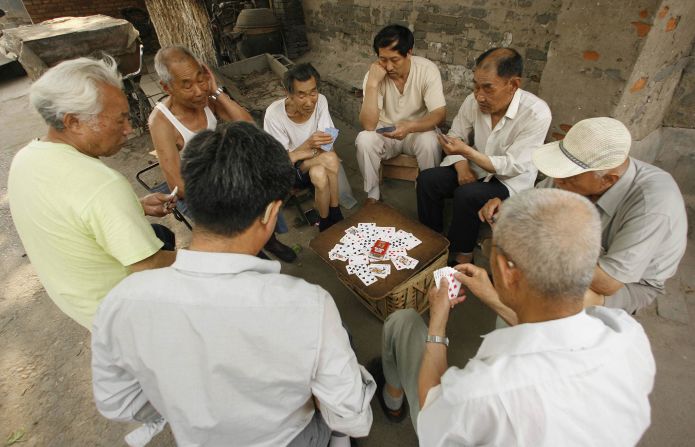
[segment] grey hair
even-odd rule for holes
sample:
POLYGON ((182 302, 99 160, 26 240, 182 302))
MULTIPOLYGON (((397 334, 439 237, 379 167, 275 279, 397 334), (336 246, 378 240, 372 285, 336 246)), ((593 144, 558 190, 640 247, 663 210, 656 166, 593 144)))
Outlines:
POLYGON ((122 89, 123 85, 115 60, 111 56, 105 55, 103 59, 95 59, 83 57, 62 62, 46 71, 30 88, 30 102, 43 118, 48 125, 58 130, 64 130, 63 118, 67 114, 75 114, 81 119, 87 119, 98 115, 102 109, 102 105, 100 97, 99 84, 104 83, 122 89))
POLYGON ((591 283, 600 252, 601 240, 601 227, 599 215, 594 205, 583 196, 559 189, 532 189, 516 195, 505 201, 494 229, 493 242, 523 274, 532 290, 547 299, 581 299, 591 283))
POLYGON ((154 66, 161 83, 168 84, 171 82, 172 78, 169 68, 169 64, 174 60, 179 60, 189 58, 193 60, 197 63, 199 63, 197 58, 187 48, 180 46, 168 46, 170 47, 161 48, 156 54, 154 60, 154 66))

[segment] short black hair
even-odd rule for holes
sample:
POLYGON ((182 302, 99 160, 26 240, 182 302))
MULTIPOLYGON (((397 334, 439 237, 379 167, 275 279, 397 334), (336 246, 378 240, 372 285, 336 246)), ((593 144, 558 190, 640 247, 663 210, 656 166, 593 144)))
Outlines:
POLYGON ((183 154, 181 171, 186 189, 186 203, 196 224, 216 234, 233 237, 250 227, 254 220, 262 216, 268 204, 286 197, 294 181, 294 171, 286 150, 275 138, 252 124, 244 122, 223 123, 215 130, 204 130, 189 141, 183 154))
POLYGON ((507 79, 516 76, 521 77, 523 72, 523 60, 520 54, 514 48, 502 48, 496 47, 488 50, 481 54, 476 60, 476 67, 479 67, 492 55, 490 62, 496 63, 497 73, 499 77, 507 79))
POLYGON ((317 88, 319 87, 320 80, 320 76, 317 70, 309 63, 301 63, 294 66, 284 73, 283 82, 284 86, 289 93, 294 93, 294 81, 298 81, 302 82, 307 81, 313 77, 315 79, 317 88))
POLYGON ((401 25, 393 24, 387 26, 380 30, 374 38, 373 44, 373 48, 378 57, 380 47, 381 48, 389 48, 393 47, 400 55, 405 57, 414 45, 414 35, 408 28, 401 25))

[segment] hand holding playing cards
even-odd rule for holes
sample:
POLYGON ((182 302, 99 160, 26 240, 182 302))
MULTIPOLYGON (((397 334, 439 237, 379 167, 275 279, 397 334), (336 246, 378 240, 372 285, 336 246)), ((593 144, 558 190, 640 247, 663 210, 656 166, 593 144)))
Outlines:
POLYGON ((471 264, 462 264, 454 267, 459 273, 455 273, 455 278, 460 281, 461 285, 469 290, 473 294, 486 304, 499 301, 499 297, 494 287, 491 282, 486 270, 471 264))
POLYGON ((499 212, 502 202, 501 198, 492 198, 478 211, 478 216, 481 222, 486 222, 493 227, 496 221, 496 217, 499 212))
POLYGON ((457 304, 463 302, 466 298, 465 294, 460 291, 456 298, 450 300, 449 291, 450 284, 446 277, 442 277, 440 281, 440 287, 432 286, 428 294, 428 298, 430 305, 430 321, 429 325, 430 331, 433 335, 444 335, 446 326, 448 319, 450 310, 457 304))
POLYGON ((384 132, 381 134, 385 137, 394 139, 399 140, 403 140, 407 135, 411 133, 411 125, 409 121, 404 121, 396 124, 394 130, 390 132, 384 132))
POLYGON ((444 136, 438 136, 437 137, 440 144, 445 154, 450 155, 460 155, 466 157, 470 150, 474 150, 464 142, 460 139, 449 136, 445 138, 444 136))
POLYGON ((307 141, 310 149, 320 149, 322 145, 332 144, 334 138, 328 133, 320 131, 316 131, 311 135, 307 141))
POLYGON ((141 198, 140 202, 143 208, 145 215, 156 217, 162 217, 173 212, 177 198, 176 196, 172 197, 169 195, 162 193, 153 193, 141 198))

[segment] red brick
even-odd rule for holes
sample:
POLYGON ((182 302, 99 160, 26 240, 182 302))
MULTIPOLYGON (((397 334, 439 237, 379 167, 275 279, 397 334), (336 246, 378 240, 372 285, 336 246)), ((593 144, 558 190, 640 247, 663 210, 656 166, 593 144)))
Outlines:
POLYGON ((598 52, 589 50, 583 52, 583 59, 591 61, 595 61, 599 59, 600 58, 600 54, 598 52))
POLYGON ((567 132, 571 129, 572 125, 566 124, 560 124, 559 126, 562 131, 566 133, 567 132))
POLYGON ((647 83, 648 77, 643 77, 639 79, 631 86, 630 91, 631 93, 635 93, 640 91, 645 87, 647 83))
POLYGON ((680 16, 676 16, 669 19, 666 25, 665 30, 666 32, 670 32, 676 29, 680 20, 680 16))
POLYGON ((662 19, 668 14, 669 10, 669 6, 665 6, 659 11, 658 16, 658 18, 662 19))
POLYGON ((551 135, 552 138, 556 141, 563 140, 565 136, 565 135, 560 133, 554 132, 551 135))
POLYGON ((631 22, 631 24, 635 27, 638 37, 645 37, 651 29, 651 25, 643 22, 631 22))

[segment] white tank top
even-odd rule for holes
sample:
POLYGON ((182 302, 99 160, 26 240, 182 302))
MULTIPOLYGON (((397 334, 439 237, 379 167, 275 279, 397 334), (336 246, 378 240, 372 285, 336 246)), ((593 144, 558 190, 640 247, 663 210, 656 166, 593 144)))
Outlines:
MULTIPOLYGON (((190 140, 194 137, 197 132, 193 132, 183 125, 172 113, 163 102, 158 102, 155 107, 162 112, 167 119, 171 122, 181 135, 183 139, 183 145, 182 152, 190 140)), ((205 106, 204 110, 206 115, 207 123, 207 130, 215 130, 218 121, 208 106, 205 106)))

